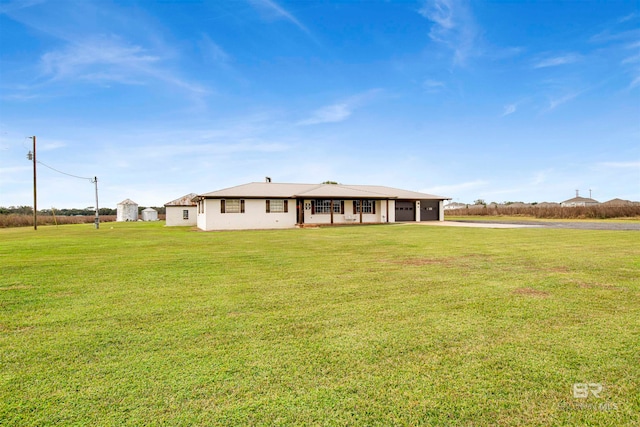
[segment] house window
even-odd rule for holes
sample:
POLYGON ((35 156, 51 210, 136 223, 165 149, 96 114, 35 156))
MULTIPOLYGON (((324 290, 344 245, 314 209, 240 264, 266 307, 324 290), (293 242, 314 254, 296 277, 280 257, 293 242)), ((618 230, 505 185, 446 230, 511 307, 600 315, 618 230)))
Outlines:
POLYGON ((183 210, 183 220, 188 220, 189 218, 189 210, 185 210, 187 209, 183 210))
POLYGON ((221 202, 221 213, 245 213, 245 201, 241 199, 222 199, 221 202))
POLYGON ((271 199, 266 201, 266 213, 288 213, 288 200, 280 199, 271 199))
POLYGON ((340 200, 321 199, 317 199, 312 202, 312 214, 331 214, 331 208, 333 205, 333 213, 341 214, 344 213, 344 201, 340 200))
POLYGON ((373 200, 362 200, 362 211, 360 205, 361 200, 354 200, 353 207, 354 205, 354 209, 353 214, 360 213, 371 214, 375 214, 375 201, 373 200))

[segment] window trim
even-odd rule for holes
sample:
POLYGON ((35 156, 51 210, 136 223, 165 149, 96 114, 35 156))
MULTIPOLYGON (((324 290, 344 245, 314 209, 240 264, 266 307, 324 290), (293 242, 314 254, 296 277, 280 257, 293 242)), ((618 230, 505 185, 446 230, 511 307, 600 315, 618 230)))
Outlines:
POLYGON ((243 199, 221 199, 220 202, 220 210, 221 214, 234 213, 241 213, 241 214, 245 213, 245 200, 243 199), (233 201, 239 201, 239 212, 228 212, 227 209, 227 201, 233 201))
POLYGON ((362 214, 376 214, 376 199, 357 199, 353 201, 353 214, 360 214, 360 202, 362 201, 363 210, 362 214))
POLYGON ((319 215, 341 214, 345 214, 344 205, 344 200, 336 199, 311 199, 311 205, 312 215, 318 214, 319 215), (318 207, 319 203, 322 203, 321 207, 322 211, 318 212, 318 207), (327 209, 326 202, 329 202, 329 207, 327 209), (333 212, 331 211, 331 207, 333 207, 333 212))
POLYGON ((266 199, 265 202, 265 209, 266 213, 288 213, 288 199, 266 199), (273 201, 282 201, 283 203, 283 210, 272 210, 271 205, 272 200, 273 201))

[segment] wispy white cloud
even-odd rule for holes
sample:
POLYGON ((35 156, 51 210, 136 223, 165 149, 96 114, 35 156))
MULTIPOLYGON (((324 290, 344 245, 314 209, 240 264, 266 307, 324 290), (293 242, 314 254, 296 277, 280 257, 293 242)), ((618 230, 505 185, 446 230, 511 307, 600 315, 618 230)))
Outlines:
POLYGON ((453 51, 453 62, 457 65, 464 65, 469 57, 475 54, 477 49, 476 42, 480 33, 474 20, 468 4, 461 0, 427 0, 419 10, 418 13, 433 23, 428 36, 434 41, 442 44, 453 51))
POLYGON ((325 123, 340 122, 345 120, 351 116, 354 106, 344 102, 323 107, 317 110, 308 118, 297 123, 300 125, 311 125, 325 123))
POLYGON ((582 94, 585 91, 578 91, 576 92, 569 93, 560 97, 550 99, 547 108, 543 112, 549 112, 555 109, 559 106, 566 103, 571 101, 582 94))
POLYGON ((2 4, 0 6, 0 13, 9 14, 18 10, 25 9, 43 3, 47 0, 24 0, 22 1, 16 1, 8 3, 2 4))
POLYGON ((44 75, 49 77, 51 81, 58 81, 68 79, 77 79, 97 83, 109 82, 130 85, 139 85, 148 84, 150 79, 164 82, 193 94, 203 95, 209 93, 207 89, 197 84, 184 80, 161 66, 162 57, 149 51, 138 45, 130 44, 117 37, 97 37, 70 44, 63 49, 47 52, 41 58, 41 65, 44 75))
POLYGON ((542 184, 548 181, 549 176, 553 171, 550 169, 546 169, 548 170, 544 170, 535 172, 531 183, 534 186, 542 184))
POLYGON ((505 106, 503 112, 501 116, 504 117, 512 114, 516 112, 517 108, 517 104, 509 104, 505 106))
POLYGON ((270 0, 249 0, 249 2, 258 8, 264 11, 270 15, 276 18, 281 18, 286 20, 295 25, 299 29, 305 33, 313 38, 312 34, 308 28, 303 24, 291 13, 278 4, 274 1, 270 0))
POLYGON ((591 37, 589 41, 596 43, 603 43, 615 41, 636 40, 640 37, 640 29, 634 29, 630 30, 618 31, 607 29, 591 37))
POLYGON ((58 149, 63 148, 67 146, 67 143, 66 143, 62 141, 49 140, 43 144, 42 143, 38 145, 38 151, 52 151, 58 149))
POLYGON ((301 126, 312 125, 326 123, 332 123, 344 121, 351 116, 354 110, 374 98, 380 91, 379 89, 374 89, 361 94, 356 95, 341 101, 315 110, 309 117, 298 122, 297 124, 301 126))
POLYGON ((561 55, 551 56, 537 60, 533 67, 536 68, 543 68, 552 67, 574 63, 579 61, 582 57, 581 55, 572 53, 561 55))
POLYGON ((55 79, 61 79, 72 76, 80 77, 92 74, 99 75, 101 79, 122 80, 118 76, 125 70, 131 71, 143 69, 150 64, 158 62, 160 58, 154 55, 148 54, 142 47, 134 45, 128 45, 116 38, 110 37, 83 41, 66 47, 65 49, 48 52, 41 57, 41 62, 44 73, 55 79), (94 67, 111 67, 112 72, 101 71, 100 73, 93 73, 94 67))
POLYGON ((605 168, 624 169, 631 168, 640 169, 640 161, 628 161, 624 162, 602 162, 598 163, 598 166, 607 167, 605 168))
POLYGON ((210 63, 221 65, 227 65, 230 60, 229 54, 210 38, 207 34, 203 34, 198 42, 199 47, 202 55, 205 60, 210 63))
POLYGON ((423 82, 423 88, 429 93, 435 93, 440 92, 446 88, 446 86, 444 82, 431 79, 428 79, 423 82))

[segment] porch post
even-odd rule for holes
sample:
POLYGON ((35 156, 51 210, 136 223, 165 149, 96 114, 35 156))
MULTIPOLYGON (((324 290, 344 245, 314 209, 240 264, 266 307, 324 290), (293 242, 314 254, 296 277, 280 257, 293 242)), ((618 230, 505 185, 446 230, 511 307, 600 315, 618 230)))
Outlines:
POLYGON ((330 201, 330 223, 333 224, 334 222, 334 214, 333 209, 334 205, 334 201, 332 198, 330 201))

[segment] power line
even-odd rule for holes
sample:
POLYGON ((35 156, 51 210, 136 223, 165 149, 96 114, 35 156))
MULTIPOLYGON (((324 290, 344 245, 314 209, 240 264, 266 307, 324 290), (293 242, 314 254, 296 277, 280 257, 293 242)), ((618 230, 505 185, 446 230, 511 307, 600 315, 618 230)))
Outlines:
POLYGON ((61 174, 65 175, 79 179, 88 180, 93 183, 94 179, 95 178, 82 177, 64 172, 54 168, 40 161, 36 162, 52 170, 61 174))

